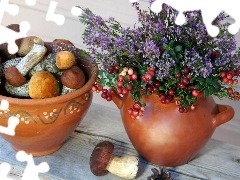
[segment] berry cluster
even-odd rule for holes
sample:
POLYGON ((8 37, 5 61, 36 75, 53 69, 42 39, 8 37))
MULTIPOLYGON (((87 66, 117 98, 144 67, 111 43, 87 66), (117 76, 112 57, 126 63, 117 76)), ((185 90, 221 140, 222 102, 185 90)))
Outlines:
POLYGON ((137 80, 137 74, 132 68, 124 67, 120 74, 118 75, 118 79, 116 84, 117 86, 116 91, 118 95, 124 95, 122 96, 129 94, 130 91, 132 90, 133 86, 131 82, 137 80))
POLYGON ((225 83, 225 84, 231 86, 229 87, 227 89, 227 93, 229 94, 229 98, 235 100, 240 100, 240 96, 238 91, 234 90, 233 86, 238 84, 238 80, 237 78, 240 74, 240 70, 235 70, 237 71, 231 70, 227 71, 223 71, 220 73, 221 79, 222 77, 222 82, 225 83))
POLYGON ((135 102, 132 108, 129 108, 128 111, 129 114, 131 119, 133 120, 138 119, 142 116, 144 111, 145 111, 145 105, 140 103, 141 102, 135 102))
POLYGON ((236 75, 236 77, 240 75, 240 70, 234 71, 235 70, 231 70, 227 71, 223 71, 220 73, 221 79, 222 77, 222 82, 223 82, 228 85, 237 85, 238 83, 238 79, 234 78, 236 75))
POLYGON ((141 79, 143 82, 147 82, 151 80, 153 77, 155 73, 155 68, 151 67, 150 68, 149 67, 147 71, 141 78, 141 79))

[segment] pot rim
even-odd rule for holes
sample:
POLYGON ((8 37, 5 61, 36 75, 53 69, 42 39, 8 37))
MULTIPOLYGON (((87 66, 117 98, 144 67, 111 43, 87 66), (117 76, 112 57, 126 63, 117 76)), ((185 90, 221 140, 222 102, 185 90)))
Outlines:
POLYGON ((91 86, 94 84, 96 79, 98 75, 98 68, 97 64, 93 63, 88 62, 90 61, 80 59, 80 61, 85 61, 89 67, 91 72, 90 76, 88 80, 84 85, 84 86, 79 89, 75 91, 64 95, 60 95, 55 97, 40 99, 27 99, 15 97, 11 97, 2 95, 0 95, 0 100, 6 100, 10 103, 8 104, 17 105, 31 106, 36 105, 43 105, 54 104, 64 102, 74 98, 87 92, 90 90, 91 90, 91 86))

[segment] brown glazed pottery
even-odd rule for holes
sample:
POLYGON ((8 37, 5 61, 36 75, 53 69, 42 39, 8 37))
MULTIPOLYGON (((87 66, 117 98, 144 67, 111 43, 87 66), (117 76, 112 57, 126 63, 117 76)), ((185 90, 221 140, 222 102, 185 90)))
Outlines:
POLYGON ((199 151, 207 142, 211 137, 216 127, 232 119, 234 115, 234 111, 231 106, 215 104, 213 97, 204 98, 203 96, 198 98, 195 110, 190 110, 186 113, 179 113, 175 100, 169 104, 163 104, 159 101, 159 97, 154 94, 142 97, 140 102, 146 102, 146 109, 144 112, 142 117, 138 120, 131 120, 127 110, 132 107, 134 103, 130 94, 123 98, 115 94, 113 100, 120 110, 123 123, 127 133, 133 145, 140 155, 148 161, 156 165, 173 167, 185 164, 194 158, 199 151))
MULTIPOLYGON (((95 81, 97 76, 97 66, 89 63, 89 61, 77 59, 77 65, 84 71, 86 78, 86 82, 83 87, 71 93, 51 98, 41 99, 24 99, 9 97, 5 94, 0 94, 0 101, 3 99, 9 101, 9 109, 6 111, 0 111, 0 126, 8 126, 8 117, 13 116, 18 117, 20 121, 15 130, 15 136, 5 135, 7 134, 1 134, 2 137, 9 142, 16 151, 23 150, 27 153, 30 153, 34 156, 40 156, 49 154, 55 152, 63 145, 66 140, 79 124, 87 112, 92 101, 92 95, 91 88, 95 81)), ((4 88, 2 82, 1 89, 4 88)))

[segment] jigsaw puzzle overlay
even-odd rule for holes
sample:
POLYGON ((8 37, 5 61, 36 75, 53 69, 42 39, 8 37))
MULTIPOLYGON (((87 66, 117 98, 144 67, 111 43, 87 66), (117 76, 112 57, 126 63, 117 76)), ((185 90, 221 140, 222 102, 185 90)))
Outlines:
POLYGON ((186 11, 201 10, 203 19, 203 21, 210 36, 215 37, 217 36, 219 32, 219 28, 215 26, 212 25, 212 21, 223 11, 235 19, 235 23, 229 26, 228 30, 231 34, 235 34, 239 31, 240 25, 240 13, 239 9, 240 9, 237 5, 235 5, 236 1, 232 0, 217 1, 201 0, 202 1, 197 0, 193 1, 193 0, 157 0, 152 3, 151 8, 152 12, 159 13, 162 9, 162 4, 165 3, 169 5, 175 9, 179 11, 179 13, 176 19, 176 24, 180 25, 184 24, 185 20, 185 18, 183 12, 186 11))
MULTIPOLYGON (((219 33, 219 29, 211 24, 220 12, 224 11, 228 14, 235 19, 235 23, 229 26, 229 31, 231 34, 235 34, 239 31, 240 25, 240 12, 238 6, 235 5, 236 0, 224 1, 208 1, 204 0, 200 1, 186 0, 158 0, 152 1, 151 10, 156 13, 161 12, 162 4, 165 3, 171 6, 180 12, 179 13, 176 20, 176 24, 180 25, 184 24, 185 20, 183 13, 184 11, 195 10, 201 9, 203 18, 203 20, 210 35, 214 37, 219 33)), ((19 6, 15 4, 10 4, 8 0, 0 0, 0 44, 4 43, 8 43, 9 52, 13 54, 17 52, 18 48, 15 42, 16 39, 22 38, 27 36, 27 33, 30 29, 30 25, 28 22, 24 21, 20 23, 20 32, 15 32, 1 25, 2 18, 5 12, 13 16, 17 15, 19 11, 19 6)), ((27 165, 22 176, 22 180, 39 180, 38 173, 45 173, 49 171, 49 165, 45 162, 40 163, 39 165, 35 165, 32 155, 27 154, 23 151, 19 151, 16 155, 16 159, 21 162, 26 161, 27 165)), ((55 23, 59 26, 63 25, 65 21, 65 17, 63 15, 55 13, 58 3, 57 1, 50 1, 49 7, 46 13, 46 21, 51 21, 55 23)), ((10 117, 8 121, 8 127, 4 127, 0 126, 0 132, 3 133, 14 136, 16 127, 19 123, 19 119, 15 117, 10 117)), ((7 163, 3 162, 0 165, 0 180, 13 180, 7 176, 11 169, 11 165, 7 163)), ((82 13, 81 9, 76 7, 72 7, 70 11, 73 16, 78 16, 82 13)), ((6 100, 2 100, 0 106, 0 110, 8 110, 9 106, 8 102, 6 100)), ((25 0, 25 4, 28 6, 34 6, 37 4, 37 0, 25 0)), ((129 0, 130 4, 138 1, 136 0, 129 0)))

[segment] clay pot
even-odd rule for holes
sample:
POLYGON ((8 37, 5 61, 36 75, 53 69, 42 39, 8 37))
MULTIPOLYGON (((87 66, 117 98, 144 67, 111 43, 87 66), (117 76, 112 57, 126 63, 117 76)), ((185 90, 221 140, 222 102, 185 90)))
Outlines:
POLYGON ((130 94, 123 98, 116 95, 114 96, 113 100, 120 110, 123 123, 131 142, 139 154, 148 161, 159 166, 168 166, 172 167, 182 165, 192 160, 208 141, 211 137, 215 129, 220 125, 232 119, 234 115, 234 111, 231 106, 215 104, 213 97, 204 98, 199 96, 195 110, 191 110, 187 113, 179 113, 178 108, 175 101, 174 101, 169 104, 163 104, 159 101, 159 97, 155 94, 147 96, 143 96, 141 100, 142 102, 146 102, 146 109, 142 117, 138 120, 131 120, 127 110, 132 107, 134 103, 130 94))
MULTIPOLYGON (((0 101, 3 99, 9 101, 9 109, 6 111, 0 111, 0 126, 8 126, 8 117, 13 116, 18 117, 20 121, 15 130, 15 136, 5 135, 7 134, 1 134, 2 137, 9 142, 16 151, 23 150, 27 153, 30 153, 34 156, 40 156, 49 154, 54 152, 62 146, 66 140, 79 124, 87 112, 91 104, 93 95, 91 89, 97 77, 97 66, 89 63, 89 61, 77 59, 77 65, 84 71, 86 78, 86 84, 81 88, 68 94, 46 99, 24 99, 9 97, 5 94, 0 95, 0 101)), ((1 84, 1 89, 4 88, 4 83, 1 84)))

